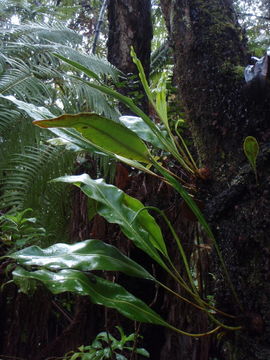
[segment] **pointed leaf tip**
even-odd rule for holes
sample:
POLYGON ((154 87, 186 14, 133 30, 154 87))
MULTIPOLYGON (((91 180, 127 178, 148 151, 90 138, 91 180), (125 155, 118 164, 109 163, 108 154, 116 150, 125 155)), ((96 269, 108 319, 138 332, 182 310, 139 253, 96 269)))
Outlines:
POLYGON ((124 126, 111 120, 93 113, 81 113, 77 114, 65 114, 56 118, 34 121, 35 125, 45 128, 61 127, 66 128, 74 128, 80 132, 85 138, 102 150, 111 153, 133 160, 140 161, 144 163, 150 163, 150 154, 148 149, 142 140, 135 133, 124 126))

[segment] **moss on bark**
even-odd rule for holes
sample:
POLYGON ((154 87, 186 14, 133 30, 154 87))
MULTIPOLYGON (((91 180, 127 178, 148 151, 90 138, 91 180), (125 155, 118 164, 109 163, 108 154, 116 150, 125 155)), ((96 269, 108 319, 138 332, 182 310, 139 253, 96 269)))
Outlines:
POLYGON ((231 277, 242 304, 242 310, 235 302, 214 256, 212 256, 212 270, 215 274, 212 290, 215 295, 219 307, 226 311, 233 313, 238 317, 236 321, 243 325, 244 330, 235 334, 227 334, 221 339, 219 348, 212 347, 212 356, 219 359, 256 360, 269 360, 270 307, 268 301, 270 288, 268 283, 270 246, 267 229, 270 224, 269 201, 269 143, 270 135, 268 130, 270 103, 269 89, 264 88, 257 100, 251 93, 251 99, 246 96, 244 78, 239 75, 239 70, 245 63, 246 56, 244 39, 233 10, 231 0, 161 0, 162 5, 171 37, 171 41, 175 56, 176 79, 179 90, 179 95, 183 101, 193 137, 201 162, 210 169, 212 176, 210 181, 200 184, 197 196, 201 197, 205 204, 205 212, 218 241, 231 277), (242 146, 243 140, 248 135, 255 135, 263 149, 258 166, 260 177, 259 186, 255 185, 254 176, 243 154, 242 146))

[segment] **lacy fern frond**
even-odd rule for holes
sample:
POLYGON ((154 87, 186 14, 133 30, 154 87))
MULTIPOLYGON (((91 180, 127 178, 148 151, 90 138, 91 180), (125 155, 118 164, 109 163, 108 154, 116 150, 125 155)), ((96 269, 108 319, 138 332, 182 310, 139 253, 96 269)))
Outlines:
POLYGON ((4 168, 0 168, 1 180, 0 210, 6 213, 17 211, 21 211, 27 208, 33 208, 35 216, 51 235, 63 231, 63 227, 59 230, 59 222, 67 226, 68 214, 63 202, 68 202, 69 199, 67 187, 57 184, 49 183, 49 180, 62 175, 73 172, 74 166, 75 154, 67 151, 61 147, 55 147, 51 145, 41 145, 34 147, 25 147, 24 152, 11 155, 4 168))
MULTIPOLYGON (((104 95, 69 75, 82 76, 76 70, 52 54, 57 53, 81 64, 102 77, 117 78, 119 72, 108 62, 95 56, 89 56, 74 49, 78 47, 79 42, 76 35, 70 29, 64 29, 61 24, 53 30, 51 25, 29 24, 11 29, 0 34, 2 39, 0 61, 0 94, 5 95, 0 101, 0 211, 11 213, 29 208, 33 209, 34 215, 42 226, 50 233, 50 241, 55 241, 58 234, 62 236, 66 230, 70 206, 66 187, 61 184, 48 183, 49 180, 62 175, 74 173, 76 154, 61 147, 56 147, 46 144, 46 140, 52 137, 51 133, 40 129, 32 125, 32 119, 5 96, 12 95, 17 99, 38 106, 46 107, 53 114, 57 116, 64 112, 75 113, 85 111, 92 111, 114 119, 118 119, 119 113, 112 101, 111 104, 104 95)), ((104 171, 108 170, 111 166, 103 163, 104 171)))

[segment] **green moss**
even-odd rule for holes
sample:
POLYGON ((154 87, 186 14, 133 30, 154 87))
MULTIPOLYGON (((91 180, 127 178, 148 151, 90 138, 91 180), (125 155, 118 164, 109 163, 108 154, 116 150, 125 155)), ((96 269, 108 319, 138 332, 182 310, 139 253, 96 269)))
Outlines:
POLYGON ((224 75, 233 77, 236 80, 242 80, 244 76, 244 67, 239 65, 235 65, 231 62, 228 60, 221 65, 220 72, 221 73, 224 75))
POLYGON ((232 65, 232 73, 235 80, 240 81, 244 79, 244 71, 245 67, 243 66, 238 65, 234 65, 233 67, 232 65))

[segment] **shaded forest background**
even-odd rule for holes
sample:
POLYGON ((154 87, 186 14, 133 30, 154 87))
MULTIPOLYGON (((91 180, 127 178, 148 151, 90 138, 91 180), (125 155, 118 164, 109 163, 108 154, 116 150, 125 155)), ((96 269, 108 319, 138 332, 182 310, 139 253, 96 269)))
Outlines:
MULTIPOLYGON (((160 278, 169 286, 175 286, 163 271, 127 240, 116 225, 109 224, 93 211, 93 204, 80 192, 62 184, 49 184, 48 180, 66 174, 88 173, 93 178, 103 177, 146 205, 154 205, 165 211, 181 238, 195 273, 201 293, 224 311, 234 315, 236 324, 244 329, 238 333, 223 330, 219 335, 193 339, 153 325, 133 323, 112 310, 91 304, 88 298, 70 294, 52 295, 42 287, 27 295, 10 282, 12 265, 8 259, 1 260, 0 272, 2 287, 0 297, 0 353, 3 359, 56 359, 81 345, 89 345, 100 331, 106 330, 117 337, 116 325, 122 325, 126 334, 137 332, 143 336, 138 346, 148 349, 151 359, 244 360, 270 359, 270 351, 268 343, 270 318, 269 297, 269 242, 267 231, 269 222, 269 80, 247 87, 243 74, 245 66, 252 63, 251 56, 263 57, 268 46, 270 9, 268 1, 241 1, 233 3, 229 0, 150 1, 146 0, 69 2, 56 0, 49 2, 37 1, 4 1, 0 3, 1 42, 0 112, 1 232, 0 255, 35 244, 44 247, 59 242, 73 243, 90 238, 100 239, 114 245, 160 278), (235 303, 224 278, 209 240, 181 199, 167 184, 110 159, 53 144, 51 133, 32 126, 32 119, 4 96, 13 95, 19 100, 45 107, 55 115, 94 111, 116 121, 121 114, 132 114, 128 109, 68 77, 70 69, 51 54, 57 49, 64 54, 90 65, 103 80, 114 84, 119 92, 130 97, 155 120, 156 116, 145 96, 130 54, 133 45, 154 90, 163 71, 167 72, 169 113, 172 127, 181 117, 184 136, 190 145, 192 153, 206 174, 205 180, 189 178, 177 163, 169 164, 178 175, 195 183, 198 190, 196 196, 219 242, 227 266, 242 306, 235 303), (261 148, 257 164, 259 186, 255 182, 253 173, 243 153, 243 139, 249 135, 255 136, 261 148), (110 61, 100 60, 95 54, 110 61)), ((131 280, 124 275, 103 272, 105 278, 115 280, 144 301, 176 327, 197 333, 205 332, 212 325, 206 315, 142 280, 131 280)), ((170 232, 161 218, 157 217, 170 252, 182 272, 181 260, 173 244, 170 232)), ((134 359, 144 358, 134 353, 134 359)))

